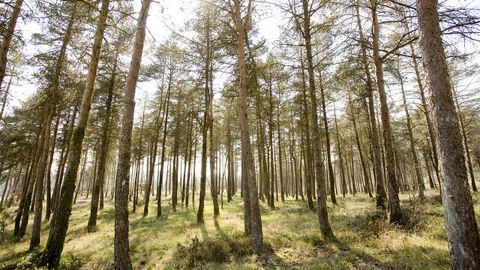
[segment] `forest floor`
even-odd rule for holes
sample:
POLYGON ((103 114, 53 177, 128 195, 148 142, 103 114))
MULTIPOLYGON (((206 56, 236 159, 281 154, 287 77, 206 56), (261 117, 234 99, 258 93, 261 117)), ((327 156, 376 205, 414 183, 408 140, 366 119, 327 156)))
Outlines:
MULTIPOLYGON (((241 198, 236 196, 231 204, 225 201, 219 218, 214 223, 212 202, 206 200, 205 226, 196 226, 196 210, 179 207, 177 213, 170 212, 169 201, 164 202, 164 217, 157 219, 154 201, 148 217, 142 218, 143 207, 139 207, 136 214, 130 214, 130 239, 131 257, 134 269, 352 269, 449 269, 449 260, 447 242, 444 226, 443 210, 436 191, 428 191, 426 203, 421 204, 411 195, 405 194, 401 196, 406 225, 399 227, 388 224, 383 213, 375 210, 373 199, 365 195, 338 197, 338 205, 329 205, 329 216, 337 241, 326 241, 320 236, 316 214, 308 210, 305 202, 288 198, 285 203, 277 202, 275 211, 262 204, 262 218, 265 242, 270 251, 267 256, 258 257, 251 252, 248 239, 243 237, 243 214, 241 198)), ((86 228, 89 212, 89 200, 81 200, 74 205, 62 259, 63 269, 111 269, 113 261, 114 209, 111 202, 107 202, 105 209, 99 213, 97 232, 87 233, 86 228)), ((12 239, 13 223, 6 228, 5 239, 0 245, 0 269, 28 268, 28 257, 29 234, 20 240, 12 239)), ((480 195, 475 193, 474 200, 477 221, 480 221, 480 195)), ((45 222, 42 232, 42 245, 44 247, 49 227, 45 222)))

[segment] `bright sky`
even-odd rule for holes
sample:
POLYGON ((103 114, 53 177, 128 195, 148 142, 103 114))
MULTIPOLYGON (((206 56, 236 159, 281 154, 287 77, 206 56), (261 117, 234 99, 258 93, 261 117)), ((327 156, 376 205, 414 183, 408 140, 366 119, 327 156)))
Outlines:
MULTIPOLYGON (((148 30, 144 55, 144 62, 148 57, 153 47, 166 40, 171 34, 171 28, 177 32, 181 32, 182 27, 187 19, 192 17, 193 11, 199 0, 157 0, 152 3, 147 24, 148 30)), ((25 78, 14 82, 11 88, 10 96, 7 110, 10 111, 13 106, 18 106, 31 95, 37 91, 34 79, 31 78, 34 69, 30 68, 23 74, 25 78)), ((280 14, 266 10, 265 15, 258 23, 260 31, 260 36, 265 37, 270 43, 278 38, 280 33, 277 22, 281 21, 280 14)), ((27 44, 23 51, 27 56, 31 56, 38 51, 30 42, 32 34, 41 32, 40 25, 34 22, 25 23, 20 20, 17 26, 17 30, 22 32, 23 37, 27 44)), ((151 96, 156 89, 154 81, 150 83, 139 83, 136 96, 137 104, 142 104, 145 96, 151 96)), ((141 0, 134 0, 134 6, 137 13, 141 5, 141 0)), ((265 10, 265 5, 259 4, 257 9, 265 10)))
MULTIPOLYGON (((148 61, 149 55, 153 47, 162 42, 170 36, 171 32, 169 28, 173 29, 177 32, 181 32, 181 29, 187 19, 192 17, 192 12, 199 0, 157 0, 152 3, 147 25, 148 29, 147 40, 144 53, 144 62, 148 61)), ((261 15, 260 19, 256 21, 259 31, 259 36, 267 39, 269 46, 280 37, 280 33, 279 25, 282 25, 284 20, 281 13, 278 9, 267 3, 258 1, 256 9, 261 15)), ((11 111, 12 106, 19 106, 25 99, 36 91, 35 81, 31 77, 32 68, 27 70, 25 77, 19 81, 15 81, 11 91, 8 107, 11 111)), ((27 44, 23 51, 29 56, 33 55, 37 50, 35 46, 31 45, 30 38, 33 33, 41 32, 40 26, 31 22, 26 25, 22 22, 17 27, 22 33, 27 44)), ((143 99, 147 96, 151 96, 156 89, 155 82, 138 84, 137 97, 137 104, 143 104, 143 99)), ((458 3, 472 7, 480 7, 480 1, 476 0, 449 0, 448 3, 454 4, 458 3)), ((141 0, 134 0, 135 10, 140 10, 141 0)))

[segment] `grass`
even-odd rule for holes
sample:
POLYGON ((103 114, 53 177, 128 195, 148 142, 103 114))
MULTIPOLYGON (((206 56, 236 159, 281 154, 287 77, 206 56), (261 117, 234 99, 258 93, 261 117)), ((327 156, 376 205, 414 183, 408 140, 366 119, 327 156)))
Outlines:
MULTIPOLYGON (((271 252, 259 258, 251 250, 248 238, 243 237, 243 211, 240 197, 235 197, 233 202, 225 204, 220 216, 214 223, 212 201, 206 201, 205 224, 201 226, 196 225, 196 210, 179 207, 177 212, 171 213, 168 200, 163 201, 164 215, 160 220, 155 217, 155 202, 151 208, 149 217, 142 217, 143 207, 139 207, 137 213, 130 215, 130 241, 131 257, 134 269, 183 269, 187 268, 218 269, 449 269, 450 265, 441 204, 435 197, 434 192, 430 191, 426 202, 422 205, 407 195, 402 195, 402 205, 406 224, 401 228, 390 225, 385 220, 385 214, 374 209, 374 200, 365 195, 338 197, 338 205, 329 205, 330 222, 336 236, 337 241, 327 241, 320 236, 316 214, 308 210, 305 202, 288 199, 285 203, 277 202, 277 209, 270 210, 262 204, 262 219, 264 231, 264 241, 271 252)), ((114 211, 112 203, 108 202, 105 209, 99 213, 97 231, 89 234, 86 229, 89 212, 89 200, 81 200, 74 206, 62 258, 63 269, 111 269, 113 261, 114 211)), ((12 269, 28 264, 30 254, 26 253, 29 243, 29 228, 25 237, 19 240, 12 238, 13 224, 8 224, 6 228, 5 240, 0 245, 0 269, 12 269)), ((49 225, 44 222, 42 230, 42 247, 48 236, 49 225)), ((480 218, 479 195, 475 194, 474 201, 478 222, 480 218)), ((11 208, 6 213, 16 210, 11 208)))

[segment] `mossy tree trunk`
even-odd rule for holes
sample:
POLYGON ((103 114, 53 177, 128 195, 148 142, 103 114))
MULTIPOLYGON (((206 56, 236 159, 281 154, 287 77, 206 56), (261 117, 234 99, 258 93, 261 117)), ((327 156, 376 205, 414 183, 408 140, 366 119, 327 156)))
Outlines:
POLYGON ((48 265, 49 268, 58 268, 60 258, 63 248, 68 227, 70 215, 71 215, 73 198, 75 190, 75 184, 82 151, 83 141, 91 107, 92 100, 95 82, 104 32, 106 27, 110 1, 103 0, 102 3, 96 30, 86 83, 84 90, 78 123, 74 130, 69 159, 64 182, 62 186, 58 205, 55 210, 49 236, 41 265, 48 265))

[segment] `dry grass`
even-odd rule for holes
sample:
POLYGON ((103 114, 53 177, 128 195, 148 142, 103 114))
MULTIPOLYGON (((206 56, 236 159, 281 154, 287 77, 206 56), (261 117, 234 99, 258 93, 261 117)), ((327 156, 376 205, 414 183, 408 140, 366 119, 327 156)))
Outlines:
MULTIPOLYGON (((206 201, 205 222, 203 226, 196 226, 196 210, 181 208, 175 213, 169 212, 168 201, 164 202, 164 216, 160 219, 154 217, 155 210, 153 202, 150 216, 143 218, 140 211, 130 215, 130 238, 131 256, 134 269, 183 269, 187 268, 218 269, 449 269, 449 259, 441 205, 435 197, 435 192, 429 191, 427 202, 420 204, 408 195, 402 195, 402 205, 407 225, 401 228, 392 226, 385 221, 384 213, 375 210, 373 200, 364 195, 338 197, 338 205, 328 205, 331 222, 337 241, 326 241, 320 235, 315 214, 306 209, 305 202, 289 199, 284 203, 278 202, 276 210, 270 210, 262 204, 262 212, 265 242, 273 252, 260 258, 253 254, 250 248, 248 239, 243 237, 243 218, 241 198, 236 197, 232 203, 226 203, 217 222, 214 222, 211 201, 206 201)), ((82 200, 74 206, 62 259, 64 269, 111 269, 113 260, 113 225, 114 211, 113 206, 109 201, 99 215, 97 232, 87 234, 86 227, 89 211, 89 201, 82 200)), ((33 255, 26 254, 29 242, 29 234, 20 240, 12 239, 13 223, 6 227, 6 239, 0 246, 0 268, 11 269, 28 264, 33 255)), ((478 221, 480 219, 479 197, 476 193, 474 200, 478 221)), ((42 232, 42 246, 48 235, 48 224, 44 224, 42 232)), ((6 211, 14 212, 14 208, 6 211)))

